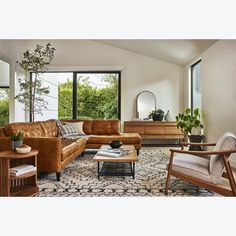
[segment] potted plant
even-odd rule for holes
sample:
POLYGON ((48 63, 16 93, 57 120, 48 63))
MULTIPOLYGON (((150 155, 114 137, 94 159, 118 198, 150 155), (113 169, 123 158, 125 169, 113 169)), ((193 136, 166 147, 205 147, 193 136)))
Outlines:
POLYGON ((151 111, 148 117, 149 119, 152 118, 154 122, 155 121, 162 121, 164 116, 164 111, 160 109, 156 110, 156 109, 152 111, 152 113, 151 111))
POLYGON ((17 147, 21 146, 23 142, 24 135, 21 131, 19 132, 18 133, 11 136, 10 135, 10 139, 12 142, 12 150, 15 151, 17 147))
MULTIPOLYGON (((190 141, 191 142, 198 142, 200 143, 202 141, 203 135, 201 135, 201 131, 204 126, 201 120, 200 109, 198 108, 194 109, 192 114, 191 115, 191 110, 192 109, 188 108, 182 113, 178 114, 178 116, 176 116, 177 126, 178 129, 182 129, 181 130, 186 136, 187 134, 190 141)), ((192 146, 190 146, 189 150, 195 150, 197 149, 192 146)))

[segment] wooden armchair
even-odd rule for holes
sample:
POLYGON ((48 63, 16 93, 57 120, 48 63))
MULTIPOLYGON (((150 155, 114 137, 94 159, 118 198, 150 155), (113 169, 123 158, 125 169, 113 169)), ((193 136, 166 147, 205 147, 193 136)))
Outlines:
POLYGON ((170 149, 170 161, 168 167, 168 174, 167 176, 165 193, 167 196, 170 182, 171 175, 193 184, 207 189, 225 196, 236 196, 236 185, 235 181, 229 161, 229 157, 232 153, 236 153, 236 137, 231 133, 227 132, 221 137, 217 143, 182 143, 182 151, 180 150, 170 149), (215 146, 213 151, 187 151, 183 150, 183 147, 188 145, 211 146, 215 146), (221 177, 228 179, 231 188, 227 188, 227 186, 220 184, 221 177))

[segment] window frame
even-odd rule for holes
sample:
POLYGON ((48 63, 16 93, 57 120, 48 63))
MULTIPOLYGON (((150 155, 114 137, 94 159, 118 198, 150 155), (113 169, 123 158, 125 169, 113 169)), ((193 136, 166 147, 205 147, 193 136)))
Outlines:
MULTIPOLYGON (((9 89, 9 96, 10 96, 10 86, 0 86, 0 89, 9 89)), ((8 106, 9 111, 8 122, 9 125, 10 121, 10 99, 9 101, 9 108, 8 106)), ((10 98, 10 97, 9 97, 9 98, 10 98)))
MULTIPOLYGON (((77 74, 118 74, 118 118, 120 121, 121 117, 121 71, 114 70, 110 70, 108 71, 47 71, 44 73, 72 73, 73 75, 73 82, 72 101, 72 112, 71 116, 73 120, 76 120, 77 118, 77 74)), ((30 81, 32 81, 32 76, 34 72, 30 72, 30 81)), ((30 118, 30 122, 32 122, 32 115, 31 113, 29 114, 30 118)))
POLYGON ((194 66, 195 66, 200 63, 201 63, 202 60, 200 59, 198 60, 192 64, 191 63, 190 70, 190 103, 191 111, 191 115, 193 115, 193 70, 194 66))

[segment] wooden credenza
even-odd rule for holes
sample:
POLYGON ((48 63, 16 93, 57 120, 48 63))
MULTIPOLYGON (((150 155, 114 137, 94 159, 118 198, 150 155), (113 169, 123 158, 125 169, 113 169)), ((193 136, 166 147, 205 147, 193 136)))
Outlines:
POLYGON ((124 132, 129 133, 139 133, 142 138, 142 140, 152 140, 175 139, 179 140, 184 139, 184 135, 183 134, 177 127, 177 126, 176 122, 156 121, 125 121, 124 124, 124 132))

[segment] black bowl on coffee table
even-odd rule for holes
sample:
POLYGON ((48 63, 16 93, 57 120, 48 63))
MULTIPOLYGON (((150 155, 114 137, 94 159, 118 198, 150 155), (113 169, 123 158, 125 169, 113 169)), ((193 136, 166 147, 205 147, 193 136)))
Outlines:
POLYGON ((122 144, 122 142, 118 140, 112 140, 114 141, 110 141, 109 144, 111 148, 119 148, 122 144))

